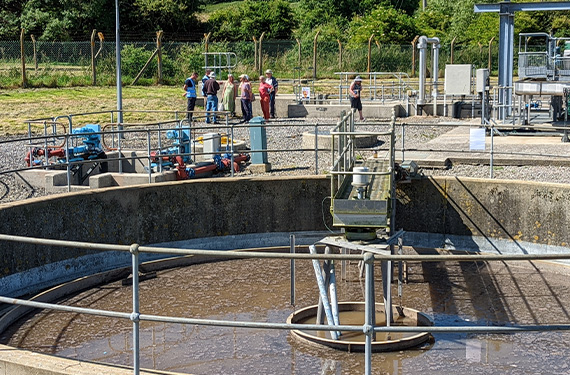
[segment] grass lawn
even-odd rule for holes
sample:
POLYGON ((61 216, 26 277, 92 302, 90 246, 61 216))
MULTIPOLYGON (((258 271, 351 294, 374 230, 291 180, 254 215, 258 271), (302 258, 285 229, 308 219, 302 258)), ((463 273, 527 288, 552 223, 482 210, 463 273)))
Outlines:
MULTIPOLYGON (((42 119, 65 115, 104 111, 116 110, 117 106, 116 87, 72 87, 74 88, 0 90, 0 135, 23 134, 28 130, 25 121, 31 119, 42 119)), ((140 87, 124 87, 122 91, 123 103, 123 110, 127 111, 144 110, 151 110, 186 111, 186 101, 182 87, 157 86, 140 87)), ((89 122, 98 123, 111 122, 109 114, 102 115, 82 116, 77 118, 80 123, 76 125, 74 120, 74 127, 82 126, 89 122)), ((135 113, 133 114, 125 114, 124 122, 142 122, 153 121, 159 115, 150 113, 135 113)))

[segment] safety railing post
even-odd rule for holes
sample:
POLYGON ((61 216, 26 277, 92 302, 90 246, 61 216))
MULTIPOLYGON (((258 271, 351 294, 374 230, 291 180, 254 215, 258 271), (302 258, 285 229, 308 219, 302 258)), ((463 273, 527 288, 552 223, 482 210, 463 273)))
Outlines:
MULTIPOLYGON (((152 183, 152 167, 151 148, 151 137, 150 130, 147 130, 147 143, 148 163, 148 175, 149 181, 148 179, 149 184, 152 183)), ((160 159, 160 154, 159 157, 160 159)))
POLYGON ((315 138, 315 175, 317 175, 319 174, 318 163, 318 123, 316 123, 314 128, 315 138))
POLYGON ((133 323, 133 371, 134 375, 140 375, 140 333, 139 329, 140 315, 139 286, 139 277, 138 273, 139 259, 139 244, 131 244, 130 251, 132 255, 132 284, 133 302, 131 320, 133 323))
POLYGON ((365 323, 363 327, 363 332, 366 336, 365 339, 365 375, 372 375, 372 343, 374 339, 375 313, 374 284, 374 257, 372 253, 364 253, 365 271, 365 323))
MULTIPOLYGON (((291 257, 290 264, 290 269, 291 289, 291 305, 295 307, 295 259, 291 257)), ((290 253, 293 254, 295 253, 295 236, 294 234, 290 234, 290 253)))

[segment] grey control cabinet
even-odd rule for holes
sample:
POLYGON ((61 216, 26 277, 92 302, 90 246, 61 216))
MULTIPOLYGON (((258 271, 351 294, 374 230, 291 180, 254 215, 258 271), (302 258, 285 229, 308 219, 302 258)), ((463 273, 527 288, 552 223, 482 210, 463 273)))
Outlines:
POLYGON ((263 118, 258 116, 253 118, 249 121, 250 129, 250 143, 252 152, 251 155, 251 164, 267 164, 267 152, 261 150, 266 150, 267 146, 266 127, 264 126, 265 122, 263 118), (262 151, 260 152, 254 152, 256 151, 262 151))

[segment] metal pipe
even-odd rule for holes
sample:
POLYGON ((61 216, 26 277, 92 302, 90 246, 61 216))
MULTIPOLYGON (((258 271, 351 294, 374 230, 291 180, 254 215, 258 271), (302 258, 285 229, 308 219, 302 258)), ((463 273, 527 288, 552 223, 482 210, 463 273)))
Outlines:
MULTIPOLYGON (((327 294, 325 283, 323 278, 322 271, 319 261, 316 258, 312 261, 319 290, 323 306, 328 323, 330 325, 335 326, 331 308, 327 294)), ((333 340, 337 340, 340 332, 334 330, 330 332, 333 340)), ((316 255, 316 247, 312 244, 309 248, 311 255, 316 255)))
POLYGON ((133 306, 132 313, 130 318, 133 323, 133 370, 135 375, 140 375, 140 332, 139 328, 140 316, 139 283, 139 259, 138 244, 132 244, 130 247, 130 251, 132 255, 132 283, 133 301, 132 299, 133 306))
POLYGON ((375 333, 374 329, 375 325, 375 314, 374 291, 374 255, 370 253, 364 253, 365 273, 366 277, 365 282, 365 323, 363 329, 364 334, 366 335, 365 340, 365 374, 370 375, 372 374, 372 343, 375 339, 375 333))
MULTIPOLYGON (((138 319, 141 321, 174 323, 196 325, 223 327, 292 330, 323 331, 337 330, 355 332, 363 332, 363 326, 339 325, 341 326, 325 325, 273 323, 236 321, 232 320, 218 320, 174 317, 140 314, 138 319)), ((561 324, 557 325, 533 325, 511 326, 396 326, 389 327, 379 326, 374 327, 374 332, 396 332, 417 333, 421 332, 444 333, 458 332, 473 333, 507 333, 553 331, 570 331, 570 324, 561 324)), ((37 308, 99 316, 131 320, 131 313, 127 313, 70 306, 24 300, 0 296, 0 302, 10 304, 37 308)))

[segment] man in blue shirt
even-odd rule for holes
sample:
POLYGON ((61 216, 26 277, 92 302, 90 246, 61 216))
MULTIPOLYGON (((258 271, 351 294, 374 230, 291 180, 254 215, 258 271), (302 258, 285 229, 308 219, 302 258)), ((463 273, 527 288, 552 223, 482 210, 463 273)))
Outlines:
POLYGON ((202 94, 205 98, 207 96, 204 89, 204 85, 209 78, 212 71, 210 70, 212 69, 206 69, 205 71, 205 75, 203 76, 201 80, 202 84, 202 94))
POLYGON ((187 99, 187 117, 189 122, 191 122, 193 117, 193 113, 195 106, 197 95, 196 84, 198 76, 198 72, 193 72, 191 76, 187 78, 184 85, 184 89, 185 93, 184 95, 187 99))

